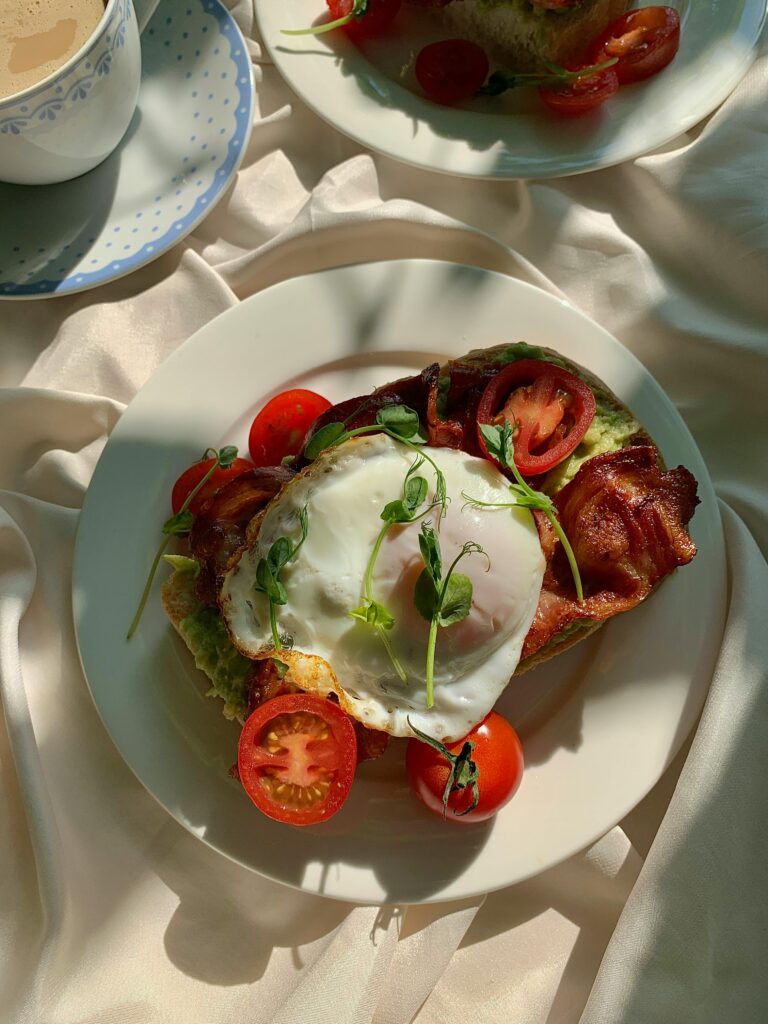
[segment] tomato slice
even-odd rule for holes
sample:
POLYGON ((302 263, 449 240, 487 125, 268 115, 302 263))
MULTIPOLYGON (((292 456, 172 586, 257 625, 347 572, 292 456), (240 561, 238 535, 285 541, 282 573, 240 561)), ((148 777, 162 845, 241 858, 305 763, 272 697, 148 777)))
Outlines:
POLYGON ((533 476, 548 472, 572 453, 584 437, 594 417, 596 406, 594 394, 587 384, 570 372, 545 360, 525 359, 510 363, 495 376, 486 387, 478 407, 478 436, 480 445, 486 457, 490 459, 479 424, 499 424, 506 420, 513 426, 514 461, 521 474, 533 476))
POLYGON ((303 826, 325 821, 338 812, 348 796, 354 776, 357 753, 356 733, 351 720, 334 702, 311 694, 295 693, 277 697, 262 704, 247 720, 241 734, 238 749, 238 768, 240 780, 253 803, 266 815, 278 821, 303 826))
MULTIPOLYGON (((253 467, 253 463, 241 458, 236 458, 229 468, 217 468, 192 501, 189 508, 193 516, 198 514, 203 504, 223 486, 253 467)), ((214 464, 215 458, 208 458, 195 463, 182 473, 174 485, 171 497, 172 510, 174 515, 178 513, 187 497, 214 464)))
POLYGON ((648 78, 665 68, 673 59, 678 51, 680 38, 680 16, 676 10, 665 6, 651 6, 630 12, 614 21, 593 44, 589 55, 596 64, 612 58, 619 58, 613 68, 621 85, 648 78))
POLYGON ((249 451, 254 464, 259 467, 280 465, 284 457, 297 455, 301 452, 307 432, 317 418, 332 405, 329 401, 315 392, 304 389, 292 389, 283 392, 271 399, 255 417, 249 432, 249 451))
MULTIPOLYGON (((617 92, 619 85, 619 81, 613 66, 602 70, 582 75, 564 85, 556 86, 539 86, 539 96, 547 107, 554 112, 566 117, 577 117, 592 111, 617 92)), ((571 69, 577 71, 590 65, 582 65, 571 69)))
POLYGON ((449 39, 427 45, 418 54, 415 65, 415 75, 421 87, 429 98, 438 103, 450 105, 471 98, 485 82, 489 69, 488 59, 481 47, 472 42, 459 39, 449 39))
MULTIPOLYGON (((523 748, 515 730, 501 715, 493 711, 462 740, 445 745, 451 755, 459 755, 466 741, 473 744, 471 756, 477 767, 478 803, 472 810, 473 791, 468 787, 450 792, 445 819, 457 823, 471 823, 487 819, 497 813, 512 797, 520 785, 524 768, 523 748)), ((442 753, 421 740, 410 739, 406 752, 406 770, 411 790, 429 809, 442 816, 444 791, 449 779, 450 764, 442 753)))
MULTIPOLYGON (((343 27, 351 38, 356 39, 370 38, 376 36, 389 26, 400 10, 402 0, 369 0, 365 13, 359 17, 354 18, 343 27)), ((333 21, 342 18, 353 12, 354 0, 325 0, 333 21)))

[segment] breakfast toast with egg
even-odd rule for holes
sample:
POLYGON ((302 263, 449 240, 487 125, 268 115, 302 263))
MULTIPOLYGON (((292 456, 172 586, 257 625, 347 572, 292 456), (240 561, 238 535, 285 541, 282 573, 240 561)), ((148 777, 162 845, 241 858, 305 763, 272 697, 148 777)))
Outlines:
MULTIPOLYGON (((438 1, 435 16, 454 36, 475 42, 483 48, 489 56, 507 70, 518 72, 535 72, 544 70, 547 62, 567 67, 583 59, 584 52, 593 39, 603 31, 609 23, 626 11, 629 0, 450 0, 444 6, 438 1)), ((423 7, 425 0, 411 0, 423 7)), ((426 0, 426 6, 433 6, 432 0, 426 0)))
MULTIPOLYGON (((475 430, 480 396, 512 364, 523 366, 534 360, 566 372, 586 384, 594 397, 594 414, 578 446, 550 471, 535 479, 537 489, 549 496, 572 543, 585 585, 584 600, 578 601, 562 546, 542 512, 534 512, 545 567, 530 628, 505 678, 527 670, 586 638, 611 616, 639 604, 676 566, 691 560, 696 549, 685 529, 697 502, 695 480, 682 466, 667 473, 656 444, 622 401, 595 375, 555 351, 519 343, 478 350, 385 387, 332 408, 317 420, 312 433, 331 422, 344 421, 348 427, 376 423, 377 410, 401 403, 417 410, 421 422, 427 424, 432 454, 441 447, 459 449, 476 462, 481 455, 475 430)), ((175 571, 162 587, 164 611, 212 683, 211 693, 224 698, 226 717, 246 717, 255 666, 279 659, 288 684, 326 693, 334 692, 345 710, 364 725, 370 724, 339 683, 329 661, 310 652, 311 646, 301 641, 281 654, 263 642, 255 647, 244 643, 232 621, 239 603, 250 606, 249 586, 242 590, 243 601, 219 598, 222 582, 236 571, 242 554, 257 545, 265 512, 304 477, 306 486, 334 467, 309 464, 296 475, 287 470, 253 470, 225 486, 203 509, 190 536, 192 558, 175 557, 175 571), (216 546, 224 535, 230 547, 216 546), (237 507, 237 523, 228 517, 237 507)), ((354 440, 369 442, 376 434, 354 440)), ((347 611, 338 612, 345 623, 347 611)))

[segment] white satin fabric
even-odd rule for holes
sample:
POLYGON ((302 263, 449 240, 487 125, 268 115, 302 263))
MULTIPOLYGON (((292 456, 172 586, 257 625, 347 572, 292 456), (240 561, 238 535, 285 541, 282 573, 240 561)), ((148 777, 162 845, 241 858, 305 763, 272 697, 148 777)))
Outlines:
POLYGON ((409 1024, 509 1024, 757 1024, 768 1019, 766 829, 768 686, 766 460, 768 445, 768 59, 764 52, 734 95, 710 119, 659 152, 613 169, 553 182, 470 182, 415 170, 365 152, 324 124, 293 97, 261 53, 248 0, 230 4, 252 43, 257 70, 257 116, 249 151, 235 187, 194 235, 154 264, 97 292, 0 307, 0 675, 4 723, 0 731, 0 1020, 13 1024, 211 1024, 409 1024), (71 621, 70 574, 79 507, 98 456, 123 407, 166 356, 202 325, 249 294, 291 275, 358 261, 417 256, 459 260, 510 274, 567 297, 619 338, 653 372, 681 411, 710 467, 721 501, 729 568, 728 617, 709 697, 695 734, 655 790, 626 820, 588 851, 528 882, 476 901, 381 910, 341 904, 282 888, 226 861, 183 830, 146 793, 114 750, 93 708, 79 667, 71 621))

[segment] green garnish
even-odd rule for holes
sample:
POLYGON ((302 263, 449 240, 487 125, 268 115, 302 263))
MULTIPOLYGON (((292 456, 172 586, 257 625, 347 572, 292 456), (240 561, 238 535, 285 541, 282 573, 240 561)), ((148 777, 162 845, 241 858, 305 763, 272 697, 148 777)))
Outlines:
POLYGON ((579 78, 594 74, 613 66, 618 62, 618 58, 614 57, 598 64, 575 70, 568 69, 550 62, 544 62, 548 73, 515 73, 498 70, 491 74, 486 84, 479 89, 476 95, 496 96, 508 90, 523 86, 536 86, 555 87, 569 84, 579 78))
POLYGON ((276 670, 279 679, 282 680, 290 669, 289 665, 281 660, 273 657, 271 660, 276 670))
POLYGON ((343 422, 332 422, 321 427, 309 440, 304 450, 304 457, 311 462, 325 450, 335 447, 353 437, 373 433, 383 433, 417 451, 433 468, 436 476, 435 501, 440 507, 440 515, 445 514, 448 499, 445 479, 444 475, 432 458, 420 447, 426 444, 427 438, 416 411, 405 405, 390 405, 377 410, 375 423, 347 430, 343 422))
POLYGON ((196 579, 200 572, 200 563, 195 559, 187 556, 175 554, 164 554, 162 559, 166 562, 178 573, 191 573, 193 578, 196 579))
POLYGON ((414 591, 414 604, 420 615, 430 623, 426 667, 426 703, 428 708, 434 707, 434 662, 438 627, 446 627, 465 619, 471 610, 473 588, 469 577, 454 570, 461 559, 473 553, 486 554, 480 545, 472 541, 466 542, 443 578, 442 571, 442 560, 439 542, 436 532, 430 523, 422 522, 419 544, 425 567, 418 579, 414 591))
POLYGON ((443 793, 443 818, 447 818, 448 801, 451 793, 460 791, 471 786, 473 797, 471 805, 461 812, 454 812, 458 817, 469 813, 476 808, 479 801, 479 784, 480 774, 478 764, 471 758, 474 750, 474 741, 465 741, 458 755, 454 755, 440 742, 417 729, 407 717, 408 724, 413 733, 423 742, 440 752, 451 765, 451 769, 443 793))
POLYGON ((296 542, 284 536, 278 538, 271 546, 266 556, 259 560, 256 570, 256 582, 253 589, 257 593, 265 594, 268 601, 271 631, 275 650, 280 650, 284 647, 277 627, 276 614, 277 607, 287 604, 287 593, 280 579, 280 575, 285 565, 295 557, 305 541, 308 533, 307 507, 305 506, 296 513, 301 529, 300 539, 296 542))
POLYGON ((189 533, 193 523, 193 517, 188 508, 194 499, 218 468, 228 469, 237 458, 238 450, 233 446, 225 446, 219 450, 209 448, 203 453, 200 462, 213 457, 214 463, 187 496, 178 513, 172 516, 163 524, 162 531, 165 536, 158 549, 153 560, 137 609, 126 636, 127 641, 132 638, 143 614, 157 569, 167 546, 173 536, 184 536, 189 533))
POLYGON ((570 567, 579 603, 584 601, 582 583, 578 565, 571 545, 558 519, 555 506, 551 498, 542 492, 534 490, 525 482, 514 462, 514 449, 512 427, 506 419, 502 426, 481 423, 480 428, 488 453, 502 465, 510 470, 517 482, 508 487, 516 501, 505 503, 490 503, 473 498, 462 491, 462 496, 469 505, 476 508, 501 508, 518 506, 542 511, 546 515, 563 547, 570 567))
POLYGON ((418 510, 426 499, 428 488, 427 479, 416 475, 426 459, 421 452, 406 474, 401 498, 388 503, 381 512, 380 517, 384 523, 375 541, 364 575, 363 602, 360 607, 350 611, 349 615, 376 629, 398 676, 404 684, 407 680, 406 673, 395 653, 386 632, 394 627, 395 619, 384 605, 374 599, 372 582, 374 567, 385 537, 393 525, 410 523, 426 514, 434 507, 434 503, 417 515, 418 510))
POLYGON ((371 0, 354 0, 352 8, 348 14, 336 19, 317 26, 299 29, 281 29, 282 34, 297 36, 304 35, 319 35, 347 25, 355 18, 362 18, 368 11, 371 0))

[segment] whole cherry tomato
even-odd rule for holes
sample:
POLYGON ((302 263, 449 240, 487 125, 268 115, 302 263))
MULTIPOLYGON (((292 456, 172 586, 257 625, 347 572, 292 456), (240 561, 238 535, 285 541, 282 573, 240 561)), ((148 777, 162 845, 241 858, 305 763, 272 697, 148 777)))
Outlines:
POLYGON ((292 389, 283 392, 271 399, 255 417, 249 432, 249 450, 255 466, 278 466, 285 457, 299 454, 305 437, 310 427, 318 417, 330 407, 328 400, 314 392, 304 389, 292 389))
POLYGON ((478 408, 478 436, 481 447, 487 458, 488 454, 479 424, 492 424, 507 420, 513 428, 514 463, 523 475, 534 476, 548 472, 571 454, 584 437, 595 415, 596 401, 591 388, 583 381, 565 369, 541 359, 524 359, 510 363, 491 379, 482 395, 478 408))
POLYGON ((501 715, 493 711, 462 740, 447 744, 444 749, 454 761, 459 761, 445 805, 446 788, 451 785, 452 761, 434 744, 410 738, 406 753, 406 770, 411 790, 429 809, 453 822, 473 823, 491 817, 512 798, 521 782, 524 765, 522 746, 515 730, 501 715), (461 785, 461 774, 473 777, 477 788, 476 794, 472 783, 461 785))
MULTIPOLYGON (((203 504, 223 486, 254 466, 246 459, 238 458, 227 468, 217 468, 189 505, 189 510, 193 516, 198 514, 203 504)), ((178 513, 190 492, 194 489, 215 463, 215 458, 208 458, 195 463, 182 473, 174 485, 171 498, 172 511, 174 515, 178 513)))
POLYGON ((680 37, 680 16, 676 10, 663 6, 654 6, 631 11, 613 22, 593 44, 590 55, 595 64, 614 58, 619 58, 613 68, 621 85, 648 78, 666 67, 678 52, 680 37))
POLYGON ((429 98, 438 103, 451 105, 473 97, 486 80, 489 69, 488 59, 482 48, 475 43, 460 39, 449 39, 427 45, 418 54, 415 65, 415 74, 421 87, 429 98))
MULTIPOLYGON (((539 95, 546 106, 554 112, 567 117, 581 116, 599 107, 604 101, 617 92, 619 85, 619 81, 614 68, 610 67, 599 71, 592 71, 565 82, 561 85, 539 86, 539 95)), ((581 68, 577 67, 571 70, 578 72, 581 68)))
MULTIPOLYGON (((402 0, 369 0, 363 12, 358 16, 354 16, 344 25, 344 29, 351 38, 362 39, 376 36, 389 26, 400 10, 402 0)), ((356 7, 360 7, 359 0, 325 0, 333 21, 340 19, 354 13, 356 7)))
POLYGON ((295 825, 307 825, 325 821, 337 812, 346 800, 353 781, 357 757, 356 732, 349 716, 330 700, 307 693, 293 693, 268 700, 249 716, 243 728, 238 745, 238 772, 242 785, 257 808, 273 819, 295 825))

